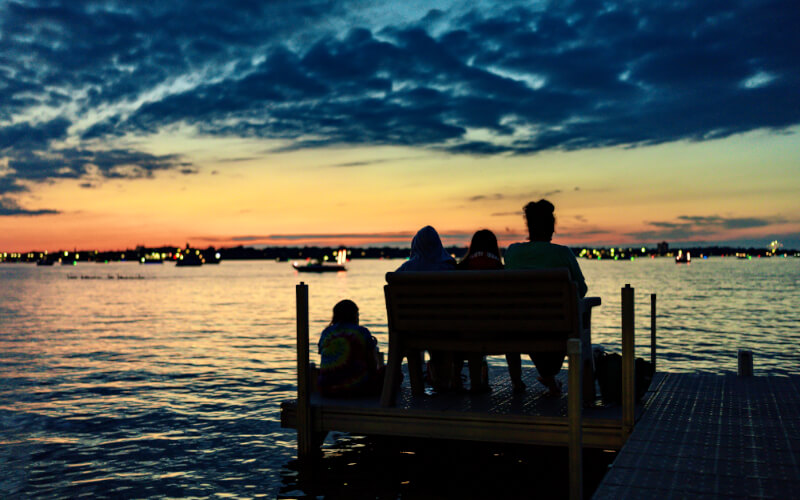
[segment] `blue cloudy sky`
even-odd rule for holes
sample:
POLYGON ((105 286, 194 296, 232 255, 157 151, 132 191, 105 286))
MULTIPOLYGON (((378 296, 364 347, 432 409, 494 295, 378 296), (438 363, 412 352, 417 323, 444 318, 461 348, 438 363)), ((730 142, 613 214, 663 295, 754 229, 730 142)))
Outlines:
POLYGON ((0 231, 0 247, 92 244, 106 247, 192 238, 197 241, 276 243, 326 237, 362 242, 402 239, 429 221, 455 240, 485 226, 514 239, 521 234, 520 207, 529 199, 548 195, 557 204, 560 234, 569 242, 738 241, 799 240, 798 163, 800 9, 791 1, 615 2, 400 2, 376 1, 208 2, 90 2, 0 0, 0 231), (215 215, 197 221, 199 210, 215 215))

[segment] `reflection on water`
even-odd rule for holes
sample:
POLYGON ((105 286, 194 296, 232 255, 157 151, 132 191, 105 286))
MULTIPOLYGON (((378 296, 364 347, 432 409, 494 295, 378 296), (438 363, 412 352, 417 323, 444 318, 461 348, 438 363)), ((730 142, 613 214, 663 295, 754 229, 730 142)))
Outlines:
MULTIPOLYGON (((566 498, 568 481, 567 452, 565 448, 522 446, 400 438, 358 437, 343 437, 335 440, 323 449, 323 459, 307 466, 293 459, 287 466, 278 498, 476 498, 566 498)), ((587 450, 584 454, 585 483, 587 490, 594 491, 616 454, 599 450, 587 450)))
MULTIPOLYGON (((341 298, 350 298, 360 305, 362 321, 385 347, 387 339, 382 287, 384 273, 397 267, 398 261, 353 261, 345 274, 298 276, 286 262, 231 262, 196 269, 130 264, 80 264, 72 268, 0 265, 0 476, 0 497, 149 496, 197 496, 270 497, 306 494, 336 496, 424 496, 460 486, 433 473, 445 461, 470 477, 481 462, 496 472, 489 496, 508 496, 536 479, 564 473, 545 469, 534 459, 540 452, 460 444, 377 446, 375 441, 343 436, 328 437, 324 466, 331 470, 311 482, 292 470, 296 435, 279 427, 279 401, 295 397, 294 285, 301 280, 309 283, 313 340, 329 319, 332 305, 341 298), (105 279, 117 275, 143 277, 135 280, 105 279), (94 275, 104 279, 67 279, 94 275)), ((580 261, 592 295, 602 296, 603 304, 593 315, 594 340, 609 349, 619 348, 619 289, 627 282, 636 288, 637 350, 643 356, 649 348, 649 293, 658 293, 659 370, 735 372, 738 348, 754 350, 756 374, 797 373, 800 359, 800 313, 797 306, 800 264, 796 258, 755 261, 712 259, 681 267, 666 259, 629 262, 580 261)), ((477 484, 462 489, 463 496, 482 491, 477 484)), ((502 365, 502 357, 490 361, 502 365)))

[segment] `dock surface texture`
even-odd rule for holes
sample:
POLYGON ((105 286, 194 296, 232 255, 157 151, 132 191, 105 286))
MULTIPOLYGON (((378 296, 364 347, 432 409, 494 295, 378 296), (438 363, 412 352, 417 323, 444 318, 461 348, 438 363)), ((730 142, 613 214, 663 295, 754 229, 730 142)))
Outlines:
POLYGON ((686 374, 666 374, 660 387, 647 404, 647 409, 596 491, 593 498, 800 498, 800 376, 778 377, 738 377, 734 375, 686 374))
MULTIPOLYGON (((505 367, 491 367, 489 380, 493 391, 485 394, 471 394, 465 391, 417 396, 412 395, 406 374, 394 407, 382 408, 377 399, 339 399, 323 398, 316 394, 311 395, 312 426, 315 431, 333 430, 365 435, 381 435, 480 441, 488 442, 565 446, 568 441, 567 398, 567 370, 563 369, 557 378, 563 383, 564 394, 559 398, 544 397, 545 387, 536 380, 536 369, 523 369, 523 379, 528 388, 522 395, 514 393, 505 367)), ((599 400, 595 407, 583 409, 583 443, 585 447, 596 448, 620 449, 624 441, 620 427, 621 405, 602 405, 599 400)), ((296 427, 296 401, 292 400, 282 403, 282 427, 296 427)), ((660 379, 658 374, 650 389, 655 390, 660 379)), ((644 405, 637 404, 637 418, 644 405)))

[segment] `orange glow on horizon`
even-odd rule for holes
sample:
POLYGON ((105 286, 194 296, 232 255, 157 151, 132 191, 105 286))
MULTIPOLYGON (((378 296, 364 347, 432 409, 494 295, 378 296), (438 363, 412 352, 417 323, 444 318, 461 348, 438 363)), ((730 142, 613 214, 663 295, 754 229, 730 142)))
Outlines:
POLYGON ((138 246, 246 246, 407 246, 417 229, 430 224, 440 232, 445 245, 466 246, 473 232, 483 228, 494 231, 502 246, 527 239, 522 209, 526 202, 546 197, 556 205, 556 243, 572 246, 653 245, 662 240, 703 241, 762 238, 768 241, 800 232, 797 165, 800 158, 793 134, 752 133, 724 140, 695 143, 677 143, 630 149, 613 148, 567 152, 546 152, 526 157, 468 157, 398 147, 295 151, 291 153, 265 154, 263 141, 185 140, 170 136, 141 141, 158 154, 173 152, 176 144, 193 147, 198 173, 157 172, 153 177, 133 180, 106 180, 87 190, 76 180, 30 185, 30 192, 18 195, 18 204, 31 210, 56 209, 60 214, 32 216, 0 216, 0 251, 77 249, 116 250, 138 246), (232 164, 219 161, 224 156, 252 158, 232 164), (714 225, 694 224, 695 220, 724 221, 714 225), (675 227, 691 228, 684 236, 675 227))

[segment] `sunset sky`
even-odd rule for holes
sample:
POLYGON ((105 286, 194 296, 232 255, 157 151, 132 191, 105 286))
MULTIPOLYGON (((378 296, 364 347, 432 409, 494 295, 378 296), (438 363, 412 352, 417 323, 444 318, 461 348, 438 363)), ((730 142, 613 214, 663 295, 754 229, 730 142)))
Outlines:
POLYGON ((127 248, 137 245, 359 245, 407 244, 418 227, 436 226, 446 244, 464 244, 477 228, 494 230, 504 244, 524 238, 523 204, 544 197, 556 204, 556 242, 574 245, 653 245, 658 242, 729 242, 765 247, 772 239, 800 249, 800 11, 795 0, 662 2, 526 1, 207 1, 121 2, 0 0, 0 251, 127 248))

